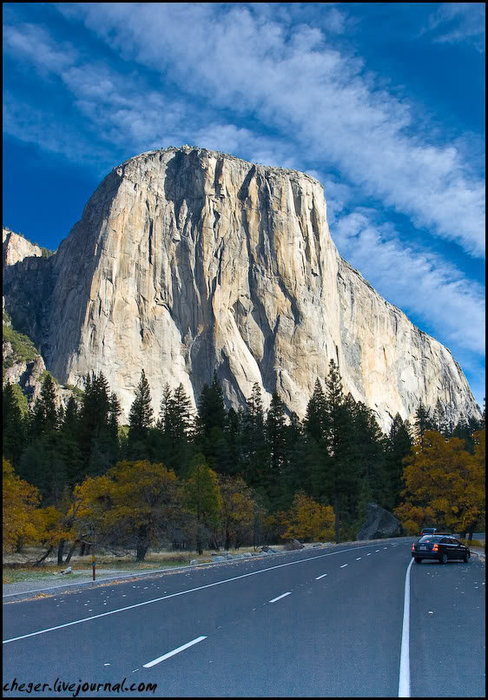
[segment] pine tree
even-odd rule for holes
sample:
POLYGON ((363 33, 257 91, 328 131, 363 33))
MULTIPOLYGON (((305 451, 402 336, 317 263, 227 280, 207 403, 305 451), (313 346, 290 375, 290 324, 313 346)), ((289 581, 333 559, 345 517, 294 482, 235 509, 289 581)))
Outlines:
POLYGON ((225 467, 225 450, 226 450, 224 433, 226 421, 226 413, 222 391, 218 381, 216 372, 214 372, 213 381, 211 385, 204 384, 198 404, 198 412, 195 423, 195 451, 203 454, 209 466, 220 473, 225 467))
POLYGON ((56 430, 58 426, 58 412, 56 398, 56 390, 54 381, 51 375, 47 373, 42 384, 40 395, 35 402, 32 413, 32 420, 31 427, 33 435, 38 437, 56 430))
POLYGON ((150 388, 143 369, 141 375, 139 383, 137 387, 134 400, 130 408, 129 415, 128 450, 130 459, 146 459, 148 450, 147 441, 149 430, 153 422, 153 410, 151 404, 150 388))
POLYGON ((76 400, 72 395, 68 400, 60 426, 59 433, 59 457, 64 462, 67 483, 71 488, 85 477, 85 471, 79 443, 80 411, 76 400))
POLYGON ((399 505, 403 488, 402 475, 404 467, 403 460, 409 454, 413 444, 413 440, 410 434, 408 421, 404 422, 398 412, 393 420, 390 430, 387 442, 386 455, 386 469, 389 488, 389 493, 386 508, 390 510, 399 505))
POLYGON ((438 398, 436 404, 434 411, 433 416, 431 420, 431 429, 439 432, 445 437, 449 437, 452 431, 452 426, 450 426, 446 413, 445 407, 438 398))
POLYGON ((347 398, 350 406, 350 413, 353 418, 353 432, 351 438, 352 468, 353 489, 356 493, 351 504, 351 516, 362 521, 366 515, 368 502, 372 501, 386 508, 389 495, 389 486, 386 468, 386 439, 377 422, 373 411, 361 402, 355 402, 349 394, 347 398))
POLYGON ((241 473, 243 469, 243 458, 242 454, 243 446, 243 411, 240 406, 237 412, 231 407, 227 412, 224 430, 224 453, 222 463, 222 473, 228 475, 237 475, 241 473))
POLYGON ((29 416, 26 440, 27 444, 19 463, 19 474, 39 489, 41 494, 44 505, 55 505, 60 501, 67 483, 66 466, 59 452, 59 418, 60 414, 57 407, 56 390, 54 380, 50 374, 46 373, 41 389, 40 395, 36 400, 29 416))
POLYGON ((244 478, 247 484, 256 490, 269 501, 273 485, 268 444, 266 439, 264 413, 260 385, 256 382, 253 386, 251 395, 247 400, 246 412, 244 414, 243 437, 243 446, 244 478))
POLYGON ((86 466, 86 475, 96 475, 105 473, 114 463, 117 455, 114 443, 114 427, 111 423, 111 395, 108 383, 101 371, 98 375, 92 374, 91 378, 87 377, 80 415, 80 447, 86 466))
POLYGON ((174 469, 178 475, 185 472, 192 454, 192 448, 191 441, 193 429, 193 420, 191 402, 185 392, 182 383, 172 392, 166 383, 161 401, 159 418, 156 431, 155 440, 161 453, 159 457, 168 468, 174 469))
POLYGON ((314 390, 309 400, 304 421, 303 455, 304 475, 304 484, 294 489, 294 493, 304 488, 310 496, 320 501, 330 503, 333 491, 332 473, 327 445, 327 421, 326 398, 318 377, 314 386, 314 390))
POLYGON ((353 418, 346 403, 339 371, 334 361, 330 360, 329 371, 325 384, 325 397, 326 401, 325 416, 325 441, 327 453, 329 458, 328 463, 332 485, 331 504, 334 510, 335 518, 336 541, 340 543, 341 531, 341 523, 354 516, 351 505, 357 492, 357 475, 351 449, 351 436, 353 432, 353 418))
POLYGON ((435 429, 432 417, 428 409, 424 405, 421 400, 416 411, 413 424, 415 433, 416 439, 422 444, 425 431, 435 429))
POLYGON ((314 386, 314 390, 307 406, 307 410, 304 424, 307 434, 315 440, 318 445, 325 439, 326 403, 325 396, 318 378, 317 378, 314 386))
POLYGON ((296 413, 292 412, 290 416, 290 420, 287 426, 287 439, 288 461, 283 475, 282 496, 279 508, 285 510, 290 508, 295 494, 299 492, 304 492, 309 496, 312 492, 312 488, 310 476, 317 462, 315 456, 310 448, 310 440, 316 445, 318 444, 308 435, 304 426, 299 419, 296 413))
POLYGON ((112 462, 115 463, 118 459, 120 451, 119 446, 119 418, 122 412, 120 401, 115 393, 111 393, 109 402, 108 425, 109 438, 112 444, 112 449, 113 455, 112 462))
POLYGON ((19 465, 20 458, 25 447, 25 423, 19 403, 18 397, 13 385, 8 381, 3 389, 2 402, 3 438, 3 454, 9 461, 16 470, 19 465))
POLYGON ((289 436, 286 419, 285 407, 282 401, 276 392, 272 396, 270 407, 267 414, 266 421, 266 436, 269 449, 269 457, 271 489, 270 498, 274 501, 286 499, 284 492, 284 477, 288 470, 289 458, 289 436))

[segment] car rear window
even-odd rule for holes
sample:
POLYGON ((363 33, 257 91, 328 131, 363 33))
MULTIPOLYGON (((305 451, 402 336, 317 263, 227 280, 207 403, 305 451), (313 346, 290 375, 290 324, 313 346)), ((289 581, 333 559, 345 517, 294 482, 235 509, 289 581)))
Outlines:
POLYGON ((425 535, 419 539, 420 542, 439 542, 442 538, 438 536, 434 535, 425 535))

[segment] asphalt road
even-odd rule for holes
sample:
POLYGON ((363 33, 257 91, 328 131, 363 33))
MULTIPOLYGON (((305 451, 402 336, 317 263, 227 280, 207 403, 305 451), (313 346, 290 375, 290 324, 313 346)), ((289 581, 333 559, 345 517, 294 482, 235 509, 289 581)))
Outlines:
MULTIPOLYGON (((25 698, 27 686, 20 690, 20 683, 45 684, 28 695, 73 696, 81 683, 80 697, 335 697, 398 697, 406 576, 410 558, 410 538, 340 546, 330 549, 307 550, 203 567, 38 599, 4 604, 3 682, 5 696, 25 698), (123 683, 133 691, 109 690, 105 683, 123 683), (83 691, 83 683, 95 683, 99 689, 83 691), (158 684, 154 692, 141 684, 158 684), (10 691, 14 678, 18 689, 10 691)), ((410 642, 408 646, 412 697, 484 697, 484 566, 473 556, 469 564, 453 562, 443 566, 431 561, 410 567, 410 642)))

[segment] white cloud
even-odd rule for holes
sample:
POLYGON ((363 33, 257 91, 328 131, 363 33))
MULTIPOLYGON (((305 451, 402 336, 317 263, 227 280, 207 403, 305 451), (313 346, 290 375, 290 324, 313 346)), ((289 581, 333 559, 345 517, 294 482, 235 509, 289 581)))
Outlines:
POLYGON ((65 42, 60 46, 53 43, 47 31, 36 25, 25 23, 17 26, 5 25, 3 35, 4 51, 22 60, 29 60, 41 74, 45 75, 50 72, 58 72, 73 64, 77 59, 77 52, 71 43, 65 42))
POLYGON ((422 28, 421 35, 428 35, 434 42, 455 44, 460 43, 471 45, 481 52, 484 48, 484 20, 485 8, 483 3, 442 3, 430 16, 426 27, 422 28))

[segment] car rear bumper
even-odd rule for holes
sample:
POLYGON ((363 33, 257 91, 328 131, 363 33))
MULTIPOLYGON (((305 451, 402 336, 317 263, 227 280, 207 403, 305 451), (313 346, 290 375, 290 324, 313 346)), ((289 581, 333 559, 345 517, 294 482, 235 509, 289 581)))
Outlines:
POLYGON ((417 559, 427 559, 440 560, 441 558, 441 554, 434 552, 423 551, 421 552, 411 552, 412 556, 413 557, 417 559))

